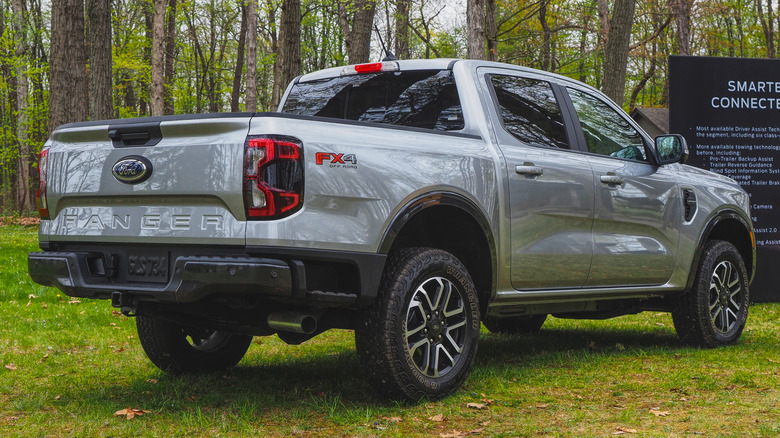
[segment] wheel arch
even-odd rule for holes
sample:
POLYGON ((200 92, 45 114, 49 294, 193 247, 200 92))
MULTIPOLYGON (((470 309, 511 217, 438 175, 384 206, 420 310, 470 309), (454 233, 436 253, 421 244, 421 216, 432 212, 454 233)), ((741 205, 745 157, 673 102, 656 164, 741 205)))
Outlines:
POLYGON ((416 197, 404 205, 393 218, 384 235, 378 252, 386 254, 403 247, 431 247, 444 250, 454 255, 463 263, 471 276, 477 290, 482 314, 486 314, 487 305, 492 297, 495 283, 496 246, 492 229, 486 216, 476 204, 461 194, 440 191, 429 193, 416 197))
POLYGON ((746 269, 749 275, 749 284, 753 280, 756 268, 756 246, 751 223, 735 210, 724 210, 711 218, 701 235, 699 239, 689 273, 686 289, 690 290, 693 286, 696 270, 701 258, 705 243, 711 240, 721 240, 730 242, 736 247, 746 265, 746 269))

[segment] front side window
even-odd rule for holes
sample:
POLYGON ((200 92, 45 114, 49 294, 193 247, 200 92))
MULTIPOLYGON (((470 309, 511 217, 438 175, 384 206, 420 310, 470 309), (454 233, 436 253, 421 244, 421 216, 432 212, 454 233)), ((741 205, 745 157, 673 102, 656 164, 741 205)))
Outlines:
POLYGON ((371 122, 423 128, 445 131, 464 129, 463 115, 452 72, 448 70, 426 70, 344 76, 295 84, 283 106, 282 112, 292 114, 371 122))
POLYGON ((575 89, 569 88, 568 91, 578 116, 589 152, 597 154, 638 161, 648 161, 643 138, 639 132, 622 116, 605 102, 596 97, 575 89))
POLYGON ((529 145, 569 149, 565 127, 559 106, 550 84, 544 81, 518 77, 514 76, 492 75, 490 79, 494 90, 500 114, 505 130, 522 142, 529 145))

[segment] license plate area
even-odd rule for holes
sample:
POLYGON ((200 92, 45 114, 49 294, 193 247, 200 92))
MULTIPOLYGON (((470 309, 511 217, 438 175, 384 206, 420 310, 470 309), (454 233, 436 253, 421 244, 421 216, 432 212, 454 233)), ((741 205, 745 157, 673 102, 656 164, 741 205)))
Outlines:
POLYGON ((128 281, 134 282, 155 283, 167 283, 168 279, 170 260, 170 256, 168 251, 160 250, 145 250, 143 251, 131 251, 127 253, 126 259, 124 265, 125 274, 128 281))

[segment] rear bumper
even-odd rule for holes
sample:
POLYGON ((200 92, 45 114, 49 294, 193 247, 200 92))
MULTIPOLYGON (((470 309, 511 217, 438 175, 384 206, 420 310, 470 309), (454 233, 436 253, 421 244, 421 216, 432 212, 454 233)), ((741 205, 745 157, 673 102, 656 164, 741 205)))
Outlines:
MULTIPOLYGON (((180 304, 198 303, 210 298, 231 297, 249 297, 317 307, 353 307, 366 305, 374 301, 386 256, 381 254, 372 254, 284 248, 255 247, 242 250, 214 248, 210 249, 182 247, 153 250, 152 254, 164 256, 155 258, 153 270, 146 263, 145 276, 134 275, 133 254, 144 253, 148 248, 133 247, 102 246, 60 248, 56 251, 35 252, 28 254, 28 272, 33 281, 42 285, 56 287, 69 296, 84 298, 111 299, 117 291, 136 300, 180 304)), ((145 262, 154 257, 146 257, 145 262)))
POLYGON ((101 253, 85 252, 35 252, 28 255, 28 267, 30 276, 36 283, 56 287, 69 296, 77 297, 107 299, 114 292, 120 291, 129 293, 140 298, 149 298, 160 302, 193 303, 215 294, 227 292, 234 294, 244 294, 283 298, 293 296, 293 281, 290 266, 283 261, 266 258, 203 256, 179 256, 173 262, 167 282, 159 283, 123 282, 108 269, 91 269, 96 260, 105 260, 101 253))

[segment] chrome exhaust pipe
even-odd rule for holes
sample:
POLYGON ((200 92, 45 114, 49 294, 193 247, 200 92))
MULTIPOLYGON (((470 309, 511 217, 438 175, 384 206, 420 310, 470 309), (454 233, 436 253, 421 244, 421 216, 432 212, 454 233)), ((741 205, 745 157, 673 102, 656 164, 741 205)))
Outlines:
POLYGON ((314 333, 317 328, 317 318, 313 315, 294 312, 278 312, 270 314, 267 318, 267 323, 269 327, 277 331, 300 333, 309 335, 314 333))

